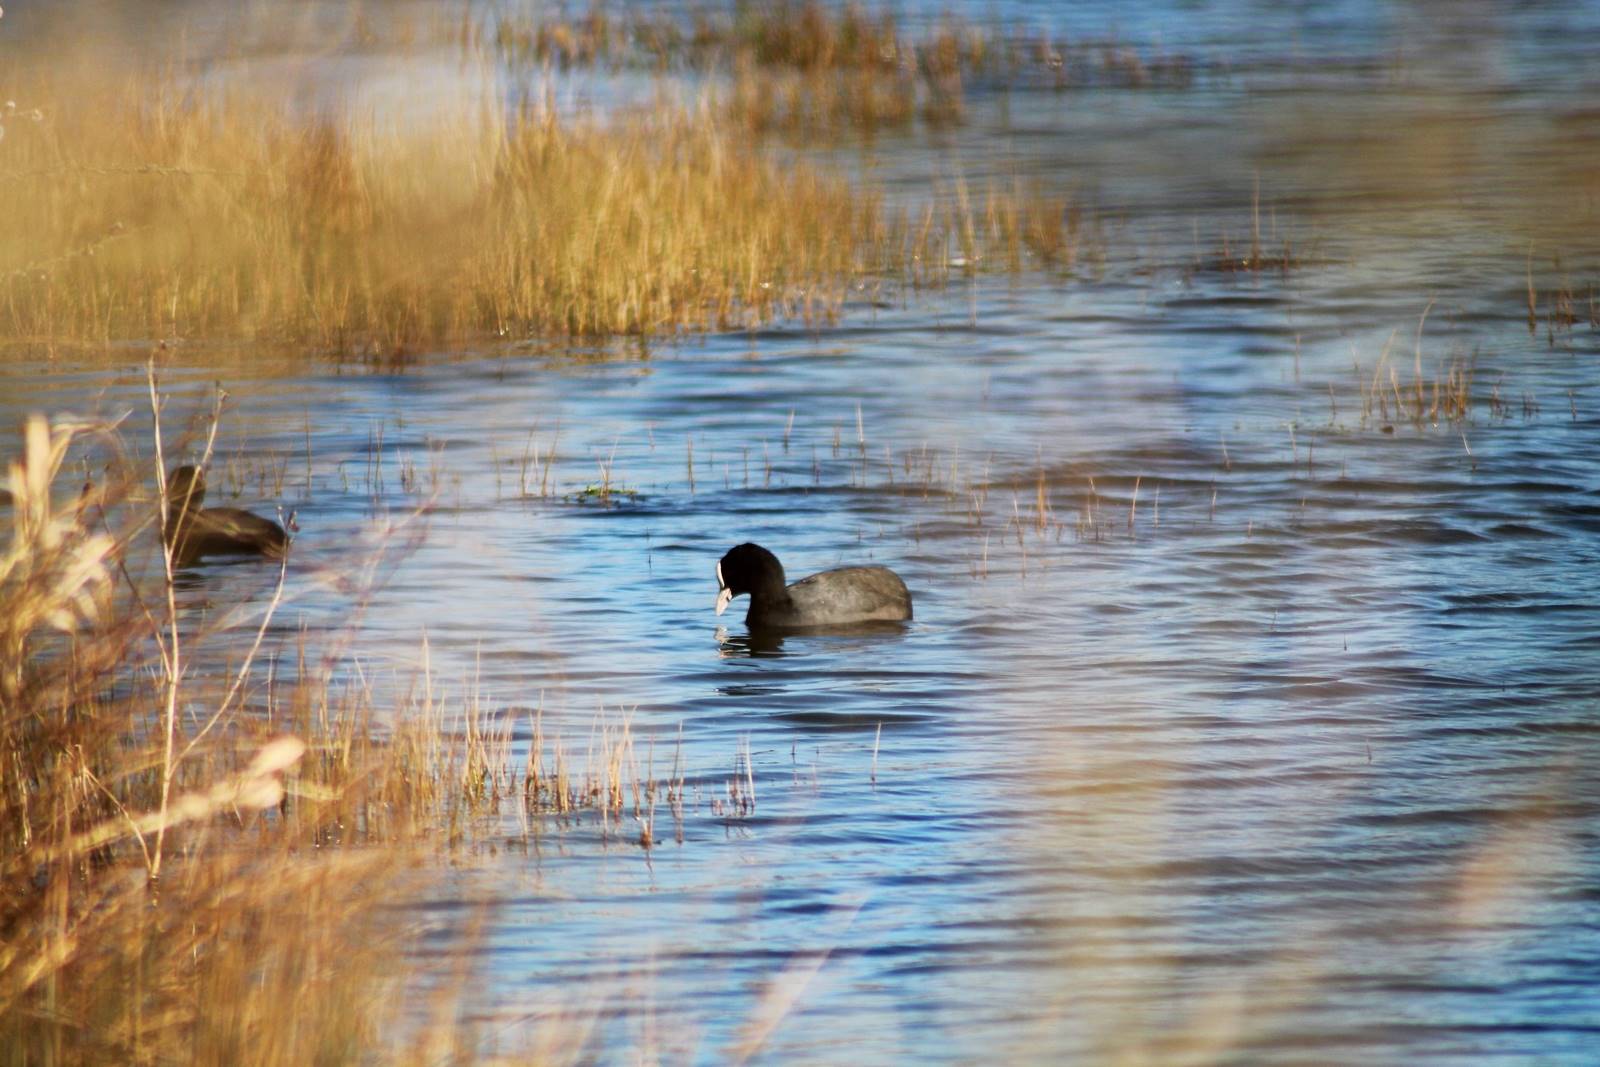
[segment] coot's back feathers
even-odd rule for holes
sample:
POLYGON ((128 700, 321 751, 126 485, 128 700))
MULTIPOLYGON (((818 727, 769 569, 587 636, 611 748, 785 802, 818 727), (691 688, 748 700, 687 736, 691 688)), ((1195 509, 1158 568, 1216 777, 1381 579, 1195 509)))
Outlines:
POLYGON ((188 566, 208 555, 260 555, 280 559, 288 547, 288 533, 277 523, 244 510, 233 508, 202 508, 206 487, 203 474, 191 465, 174 469, 168 480, 168 523, 164 531, 164 538, 172 551, 174 562, 181 566, 188 566))

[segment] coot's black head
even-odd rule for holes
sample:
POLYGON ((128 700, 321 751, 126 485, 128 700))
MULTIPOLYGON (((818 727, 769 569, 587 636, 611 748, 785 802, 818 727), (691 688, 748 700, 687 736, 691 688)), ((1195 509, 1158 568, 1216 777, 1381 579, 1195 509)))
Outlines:
POLYGON ((184 465, 173 470, 169 475, 167 483, 167 497, 170 508, 177 513, 201 508, 206 490, 204 476, 197 468, 191 465, 184 465))
POLYGON ((785 582, 783 567, 774 554, 758 545, 746 542, 726 552, 717 568, 719 591, 716 607, 717 615, 722 614, 733 597, 746 594, 771 593, 782 594, 785 582))

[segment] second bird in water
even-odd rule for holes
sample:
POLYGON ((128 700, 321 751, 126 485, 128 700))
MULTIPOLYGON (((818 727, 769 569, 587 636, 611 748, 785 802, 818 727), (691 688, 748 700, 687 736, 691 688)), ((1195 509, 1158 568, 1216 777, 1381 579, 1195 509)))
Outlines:
POLYGON ((163 534, 176 566, 187 567, 206 555, 262 555, 280 559, 288 547, 288 536, 280 524, 243 510, 232 508, 202 508, 206 489, 204 476, 196 467, 185 465, 173 470, 167 481, 168 516, 163 534))

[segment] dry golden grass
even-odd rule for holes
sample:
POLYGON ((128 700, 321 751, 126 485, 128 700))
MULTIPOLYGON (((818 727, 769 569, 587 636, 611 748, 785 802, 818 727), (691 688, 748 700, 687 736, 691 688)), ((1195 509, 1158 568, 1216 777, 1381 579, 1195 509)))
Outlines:
POLYGON ((55 342, 182 337, 296 340, 340 350, 401 345, 455 336, 644 334, 740 325, 778 314, 825 315, 838 305, 843 280, 859 266, 855 233, 875 229, 877 201, 802 167, 781 167, 745 149, 696 112, 672 108, 606 128, 529 110, 506 122, 486 109, 468 108, 455 118, 401 133, 368 121, 299 116, 238 96, 57 85, 28 94, 46 117, 12 128, 0 157, 0 185, 21 209, 0 215, 0 329, 17 340, 55 342))
MULTIPOLYGON (((1390 355, 1399 330, 1392 332, 1379 355, 1370 376, 1357 364, 1355 370, 1361 397, 1362 425, 1378 425, 1385 432, 1392 432, 1394 421, 1407 421, 1419 428, 1443 423, 1456 425, 1472 417, 1475 368, 1472 360, 1454 357, 1438 369, 1430 380, 1423 368, 1422 339, 1428 315, 1434 305, 1430 302, 1419 318, 1416 330, 1410 380, 1405 382, 1390 355)), ((1491 413, 1498 415, 1501 405, 1497 388, 1490 400, 1491 413)))
POLYGON ((0 762, 0 1046, 3 1062, 116 1062, 289 1063, 346 1061, 382 1047, 397 1012, 383 996, 398 953, 397 924, 373 904, 401 886, 414 835, 388 822, 352 821, 363 810, 415 808, 427 794, 399 776, 394 747, 376 743, 347 705, 317 720, 314 678, 289 687, 287 722, 244 710, 245 699, 259 700, 247 660, 237 678, 198 680, 186 671, 192 651, 209 637, 161 603, 164 594, 131 576, 129 550, 154 524, 149 503, 134 498, 121 474, 63 497, 57 484, 74 439, 111 428, 51 425, 36 417, 28 422, 22 455, 9 470, 11 533, 0 561, 0 762), (391 848, 360 848, 379 839, 391 848))
MULTIPOLYGON (((432 48, 452 37, 462 46, 460 76, 418 86, 405 109, 385 114, 342 101, 293 105, 317 92, 310 84, 251 93, 247 79, 195 81, 175 54, 128 62, 72 38, 53 42, 50 62, 22 60, 0 74, 0 96, 16 103, 3 117, 0 185, 13 209, 0 214, 0 334, 15 346, 101 346, 126 341, 238 341, 382 356, 451 341, 667 334, 743 328, 778 318, 826 322, 859 290, 931 285, 981 269, 1071 268, 1085 242, 1079 211, 1062 197, 1022 184, 930 194, 917 208, 888 211, 876 191, 761 145, 751 131, 804 133, 960 117, 962 79, 999 63, 990 36, 950 20, 911 43, 889 15, 803 3, 740 9, 736 18, 678 24, 646 15, 619 26, 598 7, 585 18, 520 30, 504 19, 489 38, 469 20, 435 29, 432 48), (694 103, 668 101, 606 117, 559 117, 537 88, 509 115, 493 73, 506 56, 598 64, 617 51, 643 49, 727 70, 731 76, 694 103)), ((410 29, 390 58, 428 70, 410 29)))
MULTIPOLYGON (((492 721, 475 702, 446 703, 428 682, 382 708, 363 678, 334 682, 335 654, 290 647, 296 664, 265 681, 257 651, 280 594, 259 603, 249 624, 204 623, 175 600, 170 566, 154 535, 155 509, 112 426, 51 424, 34 416, 7 476, 3 517, 11 528, 0 555, 0 979, 0 1063, 88 1062, 278 1064, 405 1058, 407 1033, 441 1027, 429 1040, 451 1044, 452 1010, 436 1027, 396 993, 412 979, 403 953, 409 922, 397 906, 419 890, 431 856, 470 834, 494 829, 502 801, 515 803, 526 830, 534 789, 511 770, 509 723, 492 721), (62 472, 83 448, 111 461, 108 474, 75 493, 62 472), (232 653, 232 669, 197 668, 210 644, 232 653), (154 575, 140 565, 140 550, 163 557, 154 575)), ((625 790, 624 732, 595 756, 617 796, 625 790)))
POLYGON ((1062 40, 1034 30, 990 20, 980 25, 948 13, 925 26, 907 27, 888 4, 827 4, 814 0, 780 0, 774 3, 710 5, 679 15, 654 11, 613 11, 596 2, 582 15, 499 12, 481 23, 467 18, 455 34, 467 48, 490 50, 514 69, 595 67, 688 70, 725 76, 732 82, 724 113, 751 131, 813 138, 907 128, 919 119, 934 127, 964 120, 970 85, 1000 92, 1017 86, 1053 90, 1089 87, 1186 89, 1193 81, 1196 65, 1186 54, 1142 53, 1110 39, 1062 40))
POLYGON ((731 86, 726 94, 725 113, 736 124, 759 134, 779 134, 799 138, 834 138, 853 131, 866 132, 907 127, 920 118, 934 125, 959 121, 964 112, 962 97, 948 82, 930 81, 909 70, 892 67, 765 69, 742 59, 735 67, 731 86))
POLYGON ((401 133, 367 120, 299 116, 242 96, 55 85, 31 94, 45 117, 9 135, 0 158, 0 184, 23 209, 0 214, 0 330, 17 342, 52 345, 177 338, 286 341, 338 352, 382 353, 447 339, 674 333, 748 326, 774 317, 826 320, 839 311, 854 283, 930 285, 984 267, 1072 266, 1082 240, 1080 216, 1066 201, 1020 187, 989 190, 980 205, 965 192, 899 216, 884 209, 877 196, 799 164, 781 165, 730 136, 706 108, 665 107, 611 124, 558 120, 548 110, 528 109, 507 121, 478 106, 401 133))
MULTIPOLYGON (((312 649, 304 635, 257 655, 283 590, 281 561, 276 590, 248 610, 203 616, 180 605, 170 560, 155 535, 156 504, 113 426, 56 424, 34 416, 6 480, 9 536, 0 555, 0 991, 0 1063, 77 1062, 281 1064, 428 1060, 440 1048, 470 1060, 475 1039, 454 1008, 465 981, 441 986, 405 956, 412 925, 402 905, 421 898, 437 859, 510 835, 535 836, 552 815, 562 824, 590 816, 606 837, 652 848, 658 802, 669 811, 681 842, 684 793, 682 762, 637 745, 628 716, 597 718, 578 763, 532 713, 527 759, 513 759, 513 731, 523 717, 488 712, 473 689, 448 697, 437 688, 425 640, 420 675, 408 692, 376 685, 352 662, 346 634, 312 649), (75 492, 64 474, 90 453, 107 473, 75 492)), ((358 605, 370 594, 355 582, 348 591, 358 605)), ((159 410, 161 392, 151 370, 152 403, 159 410)), ((540 1032, 540 1043, 572 1037, 540 1032)))
POLYGON ((722 36, 721 50, 734 75, 727 108, 735 121, 755 131, 835 137, 845 132, 908 126, 919 117, 933 126, 960 121, 965 111, 963 76, 981 71, 990 55, 989 36, 951 21, 919 40, 903 35, 894 14, 886 9, 871 12, 855 4, 834 10, 810 1, 742 8, 722 36))
POLYGON ((813 70, 922 70, 934 78, 981 71, 1012 58, 1009 47, 994 31, 981 29, 949 15, 927 31, 914 35, 905 31, 893 10, 886 6, 830 5, 811 0, 780 0, 774 3, 698 7, 680 14, 638 9, 614 11, 597 2, 580 15, 498 11, 480 23, 469 17, 455 27, 455 37, 470 51, 488 48, 518 67, 650 66, 659 69, 724 70, 745 61, 762 67, 813 70))

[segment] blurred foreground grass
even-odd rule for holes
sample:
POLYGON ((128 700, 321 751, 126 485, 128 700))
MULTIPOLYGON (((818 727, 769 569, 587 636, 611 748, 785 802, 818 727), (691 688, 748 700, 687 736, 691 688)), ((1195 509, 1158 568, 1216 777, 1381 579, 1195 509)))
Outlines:
MULTIPOLYGON (((456 1019, 460 989, 445 975, 422 975, 406 954, 422 918, 406 904, 421 899, 439 863, 469 856, 487 841, 530 840, 544 816, 595 818, 606 838, 650 849, 658 802, 682 833, 683 782, 641 771, 628 723, 598 719, 585 761, 568 761, 559 734, 530 712, 527 758, 512 759, 514 715, 490 716, 470 693, 458 700, 435 690, 425 655, 422 682, 397 696, 377 696, 364 669, 347 670, 350 632, 309 639, 303 630, 274 628, 290 560, 261 565, 277 584, 255 602, 196 610, 154 535, 157 506, 114 427, 31 417, 0 514, 11 530, 0 548, 0 1064, 444 1062, 473 1048, 471 1028, 456 1019), (77 492, 64 474, 86 451, 114 461, 77 492)), ((358 574, 375 575, 417 538, 420 514, 394 524, 358 574)), ((334 582, 359 605, 372 589, 295 560, 303 579, 334 582)), ((542 1042, 585 1041, 582 1029, 536 1035, 542 1042)), ((447 936, 470 938, 471 906, 447 936)))

